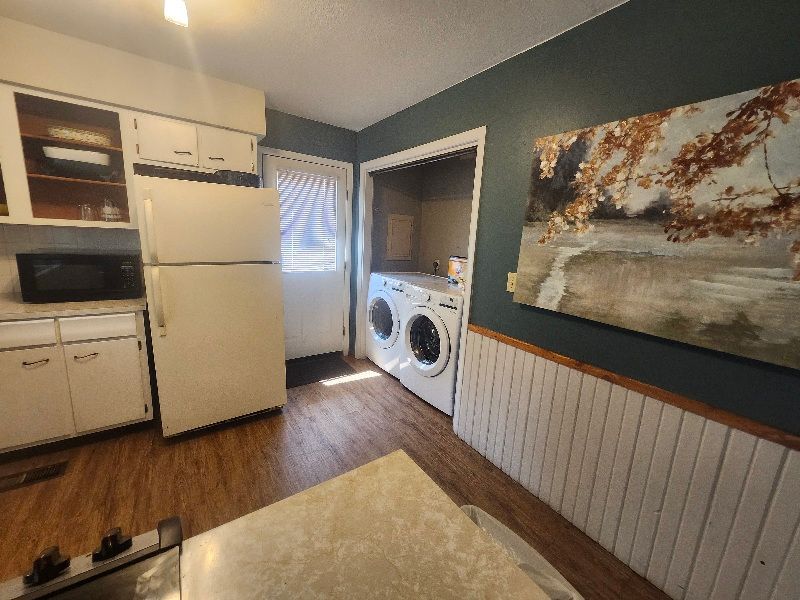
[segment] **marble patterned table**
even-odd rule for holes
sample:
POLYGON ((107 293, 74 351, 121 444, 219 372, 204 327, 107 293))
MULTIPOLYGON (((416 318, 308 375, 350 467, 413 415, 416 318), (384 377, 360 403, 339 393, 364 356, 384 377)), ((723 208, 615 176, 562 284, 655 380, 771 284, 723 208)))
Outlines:
POLYGON ((503 549, 488 538, 404 452, 398 451, 314 487, 185 541, 181 559, 182 596, 189 600, 287 598, 495 598, 512 599, 517 598, 546 599, 545 593, 514 564, 503 549))

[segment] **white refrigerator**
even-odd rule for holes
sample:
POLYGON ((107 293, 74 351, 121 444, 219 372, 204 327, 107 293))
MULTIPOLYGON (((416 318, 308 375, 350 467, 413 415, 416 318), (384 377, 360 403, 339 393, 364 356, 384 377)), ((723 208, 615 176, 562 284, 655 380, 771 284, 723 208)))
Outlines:
POLYGON ((136 175, 135 184, 150 325, 163 433, 165 437, 283 405, 286 401, 283 306, 280 259, 279 198, 276 190, 151 177, 136 175))

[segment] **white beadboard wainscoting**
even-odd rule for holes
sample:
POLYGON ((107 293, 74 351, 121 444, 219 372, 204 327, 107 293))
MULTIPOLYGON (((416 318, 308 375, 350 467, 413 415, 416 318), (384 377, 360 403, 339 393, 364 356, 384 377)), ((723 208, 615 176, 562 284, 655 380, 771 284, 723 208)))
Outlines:
POLYGON ((466 339, 464 370, 453 428, 459 437, 633 569, 675 599, 800 599, 800 452, 709 419, 471 330, 466 339))

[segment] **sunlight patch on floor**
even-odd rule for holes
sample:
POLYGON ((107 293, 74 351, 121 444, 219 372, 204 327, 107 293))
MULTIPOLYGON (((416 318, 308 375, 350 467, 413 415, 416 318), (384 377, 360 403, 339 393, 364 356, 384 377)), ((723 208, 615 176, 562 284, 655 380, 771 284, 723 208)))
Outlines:
POLYGON ((349 375, 337 377, 320 381, 324 386, 331 386, 366 379, 377 377, 380 377, 380 373, 371 370, 367 370, 349 375))

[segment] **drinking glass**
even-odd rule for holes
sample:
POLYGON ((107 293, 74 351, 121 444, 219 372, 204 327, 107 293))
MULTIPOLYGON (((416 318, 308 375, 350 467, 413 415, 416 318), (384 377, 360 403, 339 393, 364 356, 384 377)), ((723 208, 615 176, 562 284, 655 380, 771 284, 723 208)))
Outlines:
POLYGON ((79 206, 80 212, 80 216, 81 220, 90 221, 95 220, 95 212, 93 206, 90 204, 81 204, 79 206))

